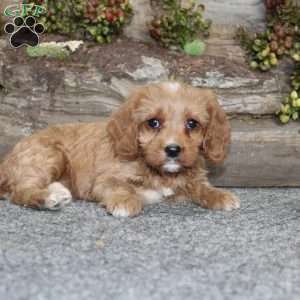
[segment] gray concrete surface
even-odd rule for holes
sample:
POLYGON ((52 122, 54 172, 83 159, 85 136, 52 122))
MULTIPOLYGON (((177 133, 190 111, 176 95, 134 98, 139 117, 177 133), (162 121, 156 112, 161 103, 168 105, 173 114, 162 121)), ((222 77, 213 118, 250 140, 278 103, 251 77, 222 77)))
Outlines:
POLYGON ((300 298, 300 189, 236 189, 235 192, 241 197, 242 210, 232 212, 214 212, 205 210, 190 204, 178 204, 174 205, 162 204, 147 207, 143 215, 132 219, 117 219, 107 215, 104 211, 92 203, 76 202, 60 212, 40 212, 15 206, 0 200, 0 300, 39 299, 68 300, 99 299, 103 300, 124 299, 202 299, 278 299, 291 300, 300 298))

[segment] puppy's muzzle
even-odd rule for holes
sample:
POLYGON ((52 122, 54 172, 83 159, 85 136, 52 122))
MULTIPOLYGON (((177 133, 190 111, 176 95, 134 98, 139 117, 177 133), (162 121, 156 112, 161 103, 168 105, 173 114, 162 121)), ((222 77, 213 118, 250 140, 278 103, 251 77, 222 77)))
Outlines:
POLYGON ((167 157, 172 158, 177 158, 179 155, 181 151, 182 150, 180 146, 176 144, 171 144, 165 147, 165 151, 167 155, 167 157))

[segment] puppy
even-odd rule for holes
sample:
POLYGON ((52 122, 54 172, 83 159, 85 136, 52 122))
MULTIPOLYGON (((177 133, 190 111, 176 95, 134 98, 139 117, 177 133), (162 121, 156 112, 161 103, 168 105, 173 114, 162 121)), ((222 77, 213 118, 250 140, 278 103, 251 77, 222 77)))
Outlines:
POLYGON ((73 198, 94 201, 105 207, 108 213, 120 217, 135 216, 141 212, 145 204, 154 203, 167 199, 187 198, 204 208, 229 210, 239 208, 239 200, 230 192, 215 188, 209 184, 206 175, 204 160, 207 159, 214 163, 219 163, 224 160, 230 137, 230 126, 225 114, 219 105, 214 93, 207 89, 198 89, 176 82, 157 83, 137 89, 112 117, 105 122, 81 124, 69 124, 50 127, 20 141, 7 156, 0 166, 0 196, 8 195, 12 203, 32 208, 56 210, 70 202, 73 198))

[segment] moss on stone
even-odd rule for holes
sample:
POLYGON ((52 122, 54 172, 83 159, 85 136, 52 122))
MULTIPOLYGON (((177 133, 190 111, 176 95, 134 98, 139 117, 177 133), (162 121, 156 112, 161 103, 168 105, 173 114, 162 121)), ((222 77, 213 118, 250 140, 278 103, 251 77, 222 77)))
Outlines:
POLYGON ((70 56, 70 52, 65 48, 58 45, 38 45, 40 46, 32 47, 27 47, 26 50, 28 56, 32 58, 43 57, 53 58, 61 60, 63 60, 70 56))

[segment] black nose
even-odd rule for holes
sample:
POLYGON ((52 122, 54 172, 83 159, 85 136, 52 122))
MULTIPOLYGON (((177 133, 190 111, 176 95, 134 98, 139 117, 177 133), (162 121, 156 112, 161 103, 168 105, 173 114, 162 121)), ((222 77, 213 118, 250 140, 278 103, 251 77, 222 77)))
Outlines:
POLYGON ((175 144, 171 144, 165 147, 165 151, 168 157, 174 158, 178 156, 181 150, 181 147, 179 145, 175 144))

